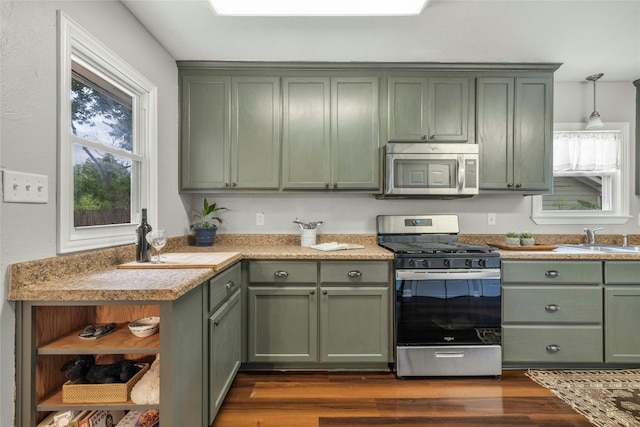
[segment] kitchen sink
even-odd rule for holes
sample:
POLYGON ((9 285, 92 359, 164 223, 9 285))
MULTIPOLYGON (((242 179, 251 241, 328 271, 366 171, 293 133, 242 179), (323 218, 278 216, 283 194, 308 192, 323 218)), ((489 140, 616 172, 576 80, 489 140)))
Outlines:
POLYGON ((577 244, 575 245, 560 245, 557 247, 563 251, 568 250, 578 252, 586 252, 609 253, 640 253, 640 246, 629 246, 611 245, 589 244, 577 244))

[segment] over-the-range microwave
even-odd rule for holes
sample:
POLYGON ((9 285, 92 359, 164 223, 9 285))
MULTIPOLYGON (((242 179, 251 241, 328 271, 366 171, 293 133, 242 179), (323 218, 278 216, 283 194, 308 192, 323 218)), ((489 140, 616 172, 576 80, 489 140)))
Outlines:
POLYGON ((477 144, 454 143, 413 142, 388 142, 384 149, 384 191, 378 198, 451 198, 472 196, 479 193, 479 149, 477 144))

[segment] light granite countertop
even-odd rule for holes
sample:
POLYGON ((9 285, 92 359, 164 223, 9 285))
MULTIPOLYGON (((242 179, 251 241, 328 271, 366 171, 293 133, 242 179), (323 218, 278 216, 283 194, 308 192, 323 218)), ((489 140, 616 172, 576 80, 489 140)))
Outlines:
MULTIPOLYGON (((19 301, 61 302, 66 301, 170 301, 178 298, 241 259, 262 260, 286 259, 291 260, 392 260, 395 254, 378 246, 375 235, 318 235, 318 243, 336 242, 362 244, 364 249, 332 251, 322 251, 300 246, 300 235, 227 235, 221 234, 213 247, 198 247, 190 245, 190 236, 183 236, 170 239, 165 252, 218 252, 239 253, 241 256, 231 256, 212 268, 146 269, 118 269, 117 265, 135 260, 135 249, 133 245, 14 264, 10 266, 10 282, 8 300, 19 301)), ((549 251, 517 251, 499 250, 501 259, 552 260, 640 260, 640 253, 608 253, 559 250, 549 251)), ((489 244, 500 236, 466 235, 460 239, 470 243, 489 244)))

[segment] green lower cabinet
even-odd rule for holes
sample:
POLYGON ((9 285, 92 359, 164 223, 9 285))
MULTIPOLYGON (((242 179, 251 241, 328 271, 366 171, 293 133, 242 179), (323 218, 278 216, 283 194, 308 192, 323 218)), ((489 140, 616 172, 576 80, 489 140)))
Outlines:
POLYGON ((376 287, 321 287, 320 308, 320 362, 369 362, 385 362, 389 360, 389 295, 388 288, 376 287))
POLYGON ((210 317, 209 322, 209 424, 211 425, 231 385, 240 366, 241 352, 241 308, 240 289, 210 317))
POLYGON ((640 286, 628 286, 624 287, 606 287, 605 292, 605 362, 634 363, 640 362, 640 335, 637 331, 640 314, 640 286))
POLYGON ((316 286, 258 287, 250 287, 248 289, 248 316, 249 320, 248 331, 248 340, 249 362, 317 362, 317 293, 316 286))

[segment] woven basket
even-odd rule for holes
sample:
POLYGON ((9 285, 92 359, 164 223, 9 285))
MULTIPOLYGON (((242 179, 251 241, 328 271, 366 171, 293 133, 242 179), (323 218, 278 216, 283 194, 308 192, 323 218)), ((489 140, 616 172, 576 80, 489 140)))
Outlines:
POLYGON ((68 380, 62 387, 62 403, 104 403, 127 402, 129 399, 131 390, 149 368, 149 364, 142 364, 142 368, 126 383, 90 384, 73 384, 68 380))

